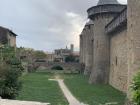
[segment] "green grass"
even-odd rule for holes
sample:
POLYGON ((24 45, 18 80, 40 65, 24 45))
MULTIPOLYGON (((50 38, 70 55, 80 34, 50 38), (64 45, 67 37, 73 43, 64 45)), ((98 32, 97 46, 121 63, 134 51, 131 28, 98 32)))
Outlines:
POLYGON ((116 105, 124 105, 125 95, 119 91, 108 85, 92 85, 88 84, 88 78, 82 75, 72 74, 51 74, 43 72, 41 73, 37 72, 39 73, 34 73, 28 74, 22 77, 23 85, 23 87, 18 97, 17 98, 18 100, 35 101, 44 102, 48 102, 52 104, 50 105, 68 105, 68 103, 59 87, 57 82, 47 80, 50 78, 54 77, 54 75, 58 75, 61 77, 59 78, 64 78, 64 81, 65 83, 76 98, 80 101, 86 103, 84 104, 93 105, 105 105, 105 103, 112 102, 118 102, 118 104, 116 105))
POLYGON ((108 85, 92 85, 88 84, 88 78, 82 75, 60 75, 64 77, 61 78, 65 78, 65 83, 76 98, 82 102, 86 103, 84 104, 95 105, 105 105, 105 103, 111 102, 115 102, 119 103, 116 105, 124 105, 125 95, 119 91, 108 85))
POLYGON ((52 78, 53 74, 43 73, 30 73, 32 74, 28 74, 22 77, 23 85, 23 87, 19 95, 16 99, 18 100, 35 101, 44 102, 48 102, 52 104, 50 105, 68 105, 68 103, 59 87, 57 82, 54 81, 50 81, 47 79, 52 78))

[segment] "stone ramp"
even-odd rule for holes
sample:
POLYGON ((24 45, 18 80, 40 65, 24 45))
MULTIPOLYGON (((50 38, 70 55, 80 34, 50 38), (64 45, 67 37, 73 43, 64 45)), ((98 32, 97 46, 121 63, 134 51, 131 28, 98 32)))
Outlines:
POLYGON ((48 103, 35 102, 31 101, 24 101, 14 100, 0 99, 0 105, 52 105, 48 103))

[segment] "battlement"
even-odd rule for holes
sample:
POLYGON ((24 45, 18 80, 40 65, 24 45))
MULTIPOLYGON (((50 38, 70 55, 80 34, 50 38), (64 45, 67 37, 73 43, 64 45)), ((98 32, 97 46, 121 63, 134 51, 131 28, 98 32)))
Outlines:
POLYGON ((103 14, 117 14, 121 12, 126 6, 127 5, 113 4, 107 4, 103 5, 100 5, 94 6, 90 8, 87 10, 88 14, 88 17, 93 20, 94 20, 95 16, 103 14))

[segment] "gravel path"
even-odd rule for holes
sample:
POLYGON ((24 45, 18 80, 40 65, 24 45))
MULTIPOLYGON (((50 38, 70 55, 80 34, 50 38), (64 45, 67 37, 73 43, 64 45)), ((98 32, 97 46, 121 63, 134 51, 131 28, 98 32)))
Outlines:
POLYGON ((86 105, 84 104, 79 102, 72 94, 64 83, 62 79, 50 79, 48 80, 57 81, 58 82, 60 87, 64 94, 69 103, 69 105, 86 105))
POLYGON ((44 103, 36 102, 28 101, 24 101, 12 100, 0 99, 0 105, 51 105, 48 103, 44 103))

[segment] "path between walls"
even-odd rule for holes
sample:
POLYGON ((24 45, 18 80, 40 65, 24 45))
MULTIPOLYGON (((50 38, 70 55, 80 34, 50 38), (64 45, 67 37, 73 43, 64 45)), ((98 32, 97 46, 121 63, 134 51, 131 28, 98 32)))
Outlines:
POLYGON ((72 94, 64 83, 65 82, 61 79, 48 79, 52 81, 57 81, 58 82, 60 87, 64 94, 64 95, 68 101, 69 103, 69 105, 86 105, 84 104, 79 102, 72 94))

